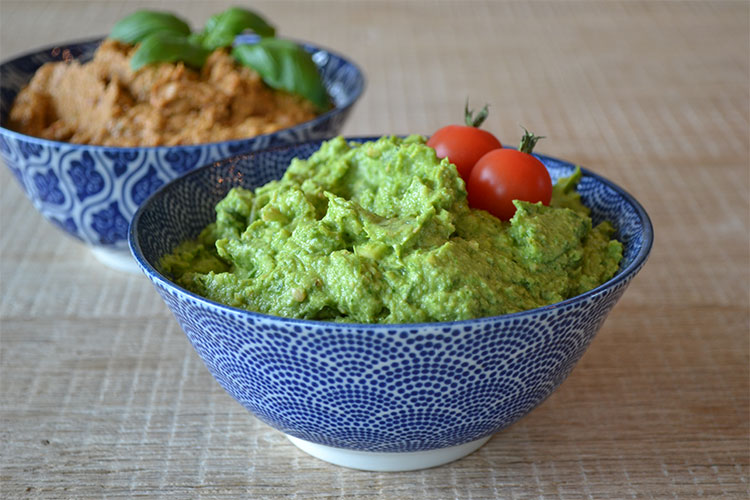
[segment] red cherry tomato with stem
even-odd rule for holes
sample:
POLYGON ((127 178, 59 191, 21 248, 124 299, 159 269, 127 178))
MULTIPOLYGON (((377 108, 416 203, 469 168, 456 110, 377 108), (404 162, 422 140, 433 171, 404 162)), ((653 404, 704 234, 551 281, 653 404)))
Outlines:
POLYGON ((486 153, 494 149, 502 148, 500 141, 490 132, 478 128, 486 118, 489 110, 487 105, 474 117, 467 100, 465 108, 465 119, 466 125, 448 125, 435 132, 427 141, 427 145, 435 149, 438 158, 448 158, 457 168, 459 174, 466 183, 468 181, 471 170, 478 160, 486 153))
POLYGON ((534 203, 539 202, 549 206, 552 193, 552 183, 547 169, 538 159, 530 154, 540 137, 525 131, 518 150, 508 149, 497 149, 484 154, 472 169, 467 185, 468 201, 472 208, 485 210, 502 220, 508 220, 512 218, 516 210, 512 200, 521 200, 534 203))

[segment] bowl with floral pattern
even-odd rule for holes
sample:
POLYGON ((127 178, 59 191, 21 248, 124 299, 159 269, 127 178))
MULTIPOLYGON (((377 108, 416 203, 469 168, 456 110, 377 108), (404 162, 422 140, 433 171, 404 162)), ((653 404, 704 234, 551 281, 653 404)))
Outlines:
MULTIPOLYGON (((215 206, 234 185, 253 189, 282 176, 292 158, 306 158, 320 147, 319 141, 239 156, 189 173, 156 191, 139 209, 130 228, 130 246, 136 260, 181 325, 190 342, 218 383, 253 415, 285 434, 300 449, 331 463, 359 469, 389 471, 427 468, 456 460, 481 447, 494 434, 507 427, 539 405, 565 380, 631 281, 645 263, 653 241, 653 230, 646 212, 633 197, 613 183, 585 169, 578 190, 594 221, 610 220, 615 229, 615 238, 623 244, 623 257, 615 276, 598 287, 562 302, 516 313, 458 321, 404 324, 360 324, 292 319, 258 313, 213 302, 177 285, 159 264, 181 242, 195 238, 216 217, 215 206)), ((539 155, 554 180, 573 174, 576 165, 539 155)))
POLYGON ((179 146, 151 147, 115 147, 66 143, 29 136, 6 128, 11 106, 17 94, 43 64, 56 61, 89 60, 100 43, 100 38, 43 48, 0 64, 0 156, 34 206, 47 220, 72 237, 88 245, 99 260, 114 268, 138 272, 127 248, 127 232, 129 223, 138 206, 155 190, 169 181, 195 168, 232 155, 311 140, 328 138, 338 134, 364 88, 364 76, 356 64, 335 52, 308 44, 301 44, 311 55, 318 68, 333 104, 332 109, 307 122, 269 134, 231 141, 179 146))

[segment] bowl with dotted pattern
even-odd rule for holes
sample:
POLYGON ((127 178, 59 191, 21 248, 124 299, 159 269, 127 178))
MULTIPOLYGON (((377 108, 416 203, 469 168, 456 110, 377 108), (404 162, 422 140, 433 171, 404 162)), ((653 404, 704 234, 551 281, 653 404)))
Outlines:
MULTIPOLYGON (((130 245, 135 259, 174 314, 191 343, 219 384, 255 416, 288 436, 294 444, 313 455, 336 464, 368 470, 410 470, 438 465, 465 456, 544 401, 567 377, 630 282, 646 262, 654 237, 649 217, 637 201, 617 185, 585 169, 578 189, 585 204, 590 207, 593 221, 611 220, 625 249, 620 268, 613 278, 591 291, 556 304, 513 314, 442 323, 371 325, 287 319, 229 307, 201 297, 178 286, 158 270, 158 261, 182 241, 193 238, 215 218, 214 206, 234 185, 252 189, 282 176, 292 157, 306 158, 320 147, 320 141, 237 156, 188 173, 162 188, 139 208, 130 229, 130 245)), ((554 180, 572 174, 575 165, 539 155, 554 180)))
POLYGON ((0 156, 34 206, 47 220, 70 236, 90 246, 98 259, 114 268, 139 272, 129 253, 127 245, 127 231, 129 223, 138 206, 156 189, 187 171, 232 155, 318 139, 326 139, 338 134, 364 88, 364 75, 355 64, 335 52, 303 43, 318 67, 325 86, 334 104, 333 109, 307 122, 271 133, 245 139, 193 145, 155 147, 117 147, 73 144, 28 136, 6 128, 12 103, 18 93, 30 80, 38 68, 49 62, 77 60, 84 62, 92 58, 101 38, 44 48, 0 64, 0 156))

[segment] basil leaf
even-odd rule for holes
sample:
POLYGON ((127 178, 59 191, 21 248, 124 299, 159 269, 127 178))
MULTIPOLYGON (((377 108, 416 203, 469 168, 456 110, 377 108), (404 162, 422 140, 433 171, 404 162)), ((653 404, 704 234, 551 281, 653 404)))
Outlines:
POLYGON ((247 30, 251 30, 261 37, 273 37, 275 34, 275 28, 269 24, 260 16, 254 12, 237 7, 232 7, 221 13, 214 15, 207 22, 203 34, 203 46, 211 51, 221 47, 228 47, 232 45, 236 36, 247 30))
POLYGON ((191 33, 188 37, 188 41, 191 43, 201 46, 203 46, 203 41, 205 37, 205 33, 201 32, 199 33, 191 33))
POLYGON ((329 108, 330 102, 316 65, 313 61, 311 55, 298 45, 290 41, 274 38, 262 38, 257 43, 237 45, 232 50, 233 57, 242 64, 257 71, 266 84, 275 89, 282 89, 302 96, 314 103, 321 111, 329 108))
POLYGON ((142 41, 150 35, 157 32, 165 32, 182 35, 190 35, 190 28, 188 24, 179 18, 170 13, 142 10, 134 13, 124 18, 115 24, 109 37, 126 43, 135 44, 142 41))
POLYGON ((190 41, 188 37, 181 35, 177 35, 166 32, 156 32, 144 39, 130 61, 131 69, 135 71, 148 64, 160 62, 170 62, 181 61, 194 68, 201 68, 209 55, 210 51, 190 41))

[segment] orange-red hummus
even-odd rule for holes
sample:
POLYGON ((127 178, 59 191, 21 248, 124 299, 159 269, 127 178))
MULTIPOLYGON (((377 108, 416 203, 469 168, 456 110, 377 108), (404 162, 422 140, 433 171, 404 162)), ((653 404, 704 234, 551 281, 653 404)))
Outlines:
POLYGON ((134 73, 130 68, 129 59, 136 47, 107 39, 97 50, 92 61, 82 64, 75 62, 47 63, 38 70, 28 86, 19 93, 10 112, 9 128, 28 135, 73 143, 118 146, 148 146, 194 144, 244 138, 275 131, 312 119, 316 115, 314 105, 303 98, 267 87, 252 69, 237 65, 225 49, 214 51, 199 72, 179 63, 165 63, 147 66, 134 73))

